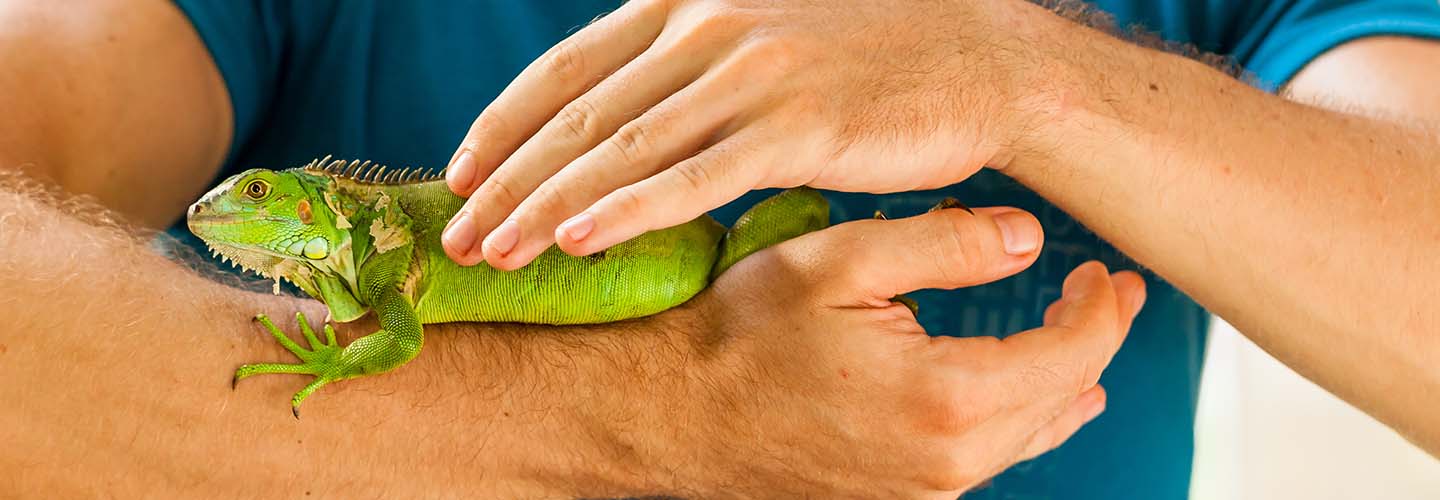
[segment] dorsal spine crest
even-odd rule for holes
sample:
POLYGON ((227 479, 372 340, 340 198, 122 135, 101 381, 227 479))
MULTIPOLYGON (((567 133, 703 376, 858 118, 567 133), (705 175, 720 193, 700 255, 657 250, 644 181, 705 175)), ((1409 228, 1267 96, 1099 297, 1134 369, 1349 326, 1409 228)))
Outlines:
POLYGON ((390 171, 387 166, 367 160, 337 160, 328 155, 323 158, 314 160, 302 167, 304 171, 323 174, 363 184, 394 185, 418 183, 444 179, 446 169, 426 169, 408 167, 390 171))

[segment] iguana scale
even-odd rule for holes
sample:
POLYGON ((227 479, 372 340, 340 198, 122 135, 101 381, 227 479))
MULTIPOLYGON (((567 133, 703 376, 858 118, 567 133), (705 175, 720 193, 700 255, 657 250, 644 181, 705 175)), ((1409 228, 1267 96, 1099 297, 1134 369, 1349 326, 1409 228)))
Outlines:
POLYGON ((706 215, 681 225, 647 233, 595 255, 575 258, 552 246, 525 267, 508 273, 483 264, 465 268, 449 260, 440 244, 440 233, 465 201, 448 190, 441 171, 393 170, 366 162, 326 159, 283 171, 254 169, 232 176, 202 197, 188 212, 188 227, 219 256, 268 278, 288 281, 327 305, 332 321, 349 322, 373 310, 382 328, 341 348, 330 325, 324 326, 325 341, 318 339, 301 313, 296 319, 311 349, 301 347, 263 315, 256 318, 302 362, 246 364, 236 371, 234 381, 258 374, 308 374, 316 378, 291 399, 296 417, 302 400, 328 382, 387 372, 415 358, 423 343, 423 324, 451 322, 511 322, 558 325, 611 322, 650 315, 682 304, 708 285, 710 281, 743 257, 771 245, 827 226, 829 211, 824 197, 807 187, 784 191, 752 207, 729 230, 706 215))

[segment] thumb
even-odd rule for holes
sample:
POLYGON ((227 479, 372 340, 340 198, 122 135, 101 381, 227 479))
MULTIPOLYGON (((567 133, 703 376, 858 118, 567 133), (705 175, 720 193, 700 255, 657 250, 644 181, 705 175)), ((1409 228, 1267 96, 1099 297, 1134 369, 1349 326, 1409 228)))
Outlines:
POLYGON ((979 285, 1012 275, 1030 266, 1039 254, 1043 239, 1041 227, 1034 216, 1015 207, 976 208, 973 214, 961 209, 946 209, 900 220, 868 220, 845 223, 792 241, 795 250, 811 256, 811 275, 821 289, 844 295, 839 300, 855 301, 857 290, 863 294, 858 298, 867 303, 882 304, 897 295, 921 289, 934 288, 951 289, 979 285))

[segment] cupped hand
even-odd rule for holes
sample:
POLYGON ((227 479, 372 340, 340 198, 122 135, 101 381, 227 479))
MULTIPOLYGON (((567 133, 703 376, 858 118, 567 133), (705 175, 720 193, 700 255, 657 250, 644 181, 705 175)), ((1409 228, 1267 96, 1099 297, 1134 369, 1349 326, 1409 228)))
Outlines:
POLYGON ((1013 34, 1022 23, 1010 3, 774 0, 632 0, 557 45, 524 70, 476 120, 450 163, 447 179, 451 190, 470 199, 447 228, 443 241, 447 254, 464 266, 484 261, 500 269, 520 268, 553 243, 575 256, 596 252, 646 231, 680 224, 756 188, 804 186, 847 191, 891 192, 938 187, 958 182, 984 166, 1005 163, 1011 142, 1025 127, 1029 98, 1018 91, 1035 87, 1033 47, 1013 34))
POLYGON ((1144 282, 1135 272, 1110 273, 1097 261, 1080 266, 1064 281, 1062 297, 1047 310, 1041 327, 1002 339, 929 337, 906 307, 889 298, 917 289, 965 287, 999 279, 1029 267, 1039 251, 1040 226, 1029 214, 1014 209, 984 208, 972 216, 960 210, 944 210, 907 219, 847 223, 784 243, 745 259, 721 276, 694 304, 715 334, 696 340, 698 389, 690 392, 696 408, 688 417, 668 419, 688 428, 682 440, 700 451, 670 462, 671 472, 690 486, 720 483, 727 491, 699 491, 705 497, 952 498, 1015 463, 1053 449, 1105 409, 1106 394, 1096 382, 1121 343, 1144 298, 1144 282), (693 463, 698 470, 687 470, 678 463, 693 463))

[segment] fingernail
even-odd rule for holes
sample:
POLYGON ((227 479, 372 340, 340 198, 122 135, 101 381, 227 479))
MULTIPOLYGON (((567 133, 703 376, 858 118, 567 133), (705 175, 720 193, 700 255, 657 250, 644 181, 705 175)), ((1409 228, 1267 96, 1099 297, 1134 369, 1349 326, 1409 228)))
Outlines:
POLYGON ((465 150, 450 167, 447 175, 452 187, 466 187, 472 185, 475 175, 475 165, 472 154, 469 150, 465 150))
POLYGON ((1035 251, 1040 241, 1038 224, 1024 212, 1012 211, 995 215, 994 220, 1000 230, 1003 244, 1007 253, 1011 255, 1024 255, 1035 251))
POLYGON ((591 233, 595 226, 595 220, 587 211, 582 213, 566 221, 560 225, 560 229, 571 241, 579 241, 583 239, 591 233))
POLYGON ((443 237, 448 247, 457 253, 463 255, 468 254, 474 247, 477 235, 477 231, 474 220, 469 212, 463 212, 460 216, 445 232, 443 237))
POLYGON ((485 244, 501 256, 508 254, 515 247, 518 242, 520 234, 518 223, 512 220, 506 220, 487 237, 485 244))

